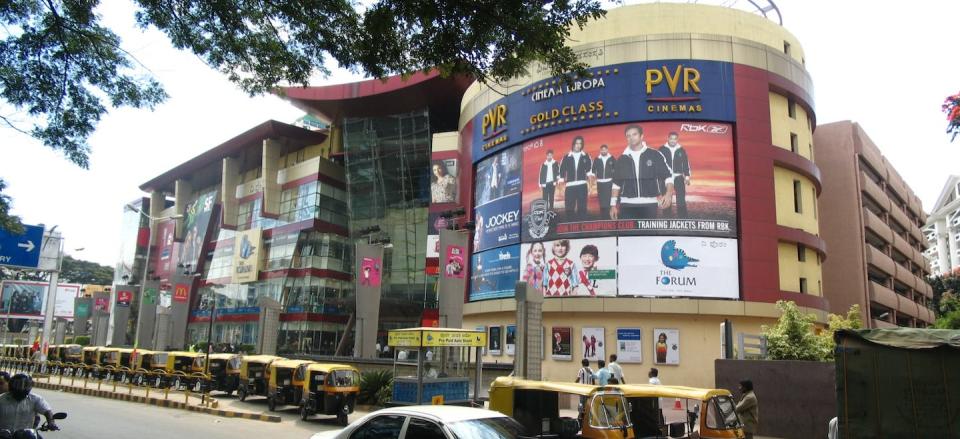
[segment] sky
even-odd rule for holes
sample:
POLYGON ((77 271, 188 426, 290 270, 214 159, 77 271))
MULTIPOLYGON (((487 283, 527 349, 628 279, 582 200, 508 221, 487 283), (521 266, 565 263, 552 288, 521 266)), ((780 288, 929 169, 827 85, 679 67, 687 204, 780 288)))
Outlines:
MULTIPOLYGON (((65 238, 66 254, 112 266, 119 257, 122 205, 143 195, 137 187, 151 178, 267 120, 291 123, 303 113, 280 98, 270 96, 250 97, 194 55, 174 49, 163 34, 155 30, 141 31, 133 21, 135 8, 128 0, 105 0, 99 10, 106 24, 121 36, 124 48, 150 69, 171 97, 153 111, 123 108, 106 115, 89 141, 92 151, 90 170, 79 169, 35 140, 7 128, 0 129, 0 176, 9 184, 5 193, 13 197, 13 212, 29 224, 58 225, 65 238)), ((807 68, 814 80, 817 122, 821 124, 842 120, 857 121, 921 199, 926 210, 933 206, 949 174, 960 174, 960 139, 952 144, 945 133, 946 119, 940 108, 945 96, 960 92, 960 59, 955 50, 955 18, 960 15, 960 1, 921 1, 909 4, 854 0, 775 0, 782 14, 784 26, 798 38, 806 54, 807 68)), ((327 85, 361 79, 359 75, 336 69, 330 78, 317 78, 313 85, 327 85)))

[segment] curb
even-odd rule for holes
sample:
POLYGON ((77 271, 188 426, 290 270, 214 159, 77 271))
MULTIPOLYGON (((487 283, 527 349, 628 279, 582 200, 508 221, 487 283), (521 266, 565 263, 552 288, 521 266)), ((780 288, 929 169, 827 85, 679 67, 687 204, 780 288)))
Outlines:
MULTIPOLYGON (((277 423, 281 422, 280 416, 223 410, 214 408, 193 406, 183 402, 153 398, 136 395, 114 393, 110 391, 75 387, 41 382, 35 382, 33 387, 83 395, 146 404, 159 407, 179 409, 229 418, 235 418, 277 423)), ((218 402, 213 398, 212 404, 215 408, 218 402)))

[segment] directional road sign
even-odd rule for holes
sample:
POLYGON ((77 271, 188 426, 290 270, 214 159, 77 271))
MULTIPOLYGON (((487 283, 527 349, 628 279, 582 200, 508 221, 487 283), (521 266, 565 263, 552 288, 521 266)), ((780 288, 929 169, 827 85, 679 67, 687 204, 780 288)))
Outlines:
POLYGON ((13 234, 7 231, 0 230, 0 265, 28 268, 37 268, 39 265, 42 242, 44 231, 44 226, 38 226, 24 225, 25 233, 21 235, 13 234))

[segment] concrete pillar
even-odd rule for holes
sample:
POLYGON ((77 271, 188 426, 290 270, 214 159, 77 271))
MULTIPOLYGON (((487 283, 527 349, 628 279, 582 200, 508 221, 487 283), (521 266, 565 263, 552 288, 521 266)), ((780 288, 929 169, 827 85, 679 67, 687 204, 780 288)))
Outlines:
POLYGON ((74 336, 84 336, 88 334, 88 327, 89 325, 93 307, 92 298, 88 297, 79 297, 74 299, 75 300, 74 309, 74 325, 73 330, 74 336))
POLYGON ((463 309, 466 287, 466 279, 467 267, 470 262, 467 253, 467 244, 468 234, 464 231, 440 230, 440 276, 438 280, 438 295, 440 322, 440 326, 451 328, 461 328, 463 319, 463 309), (460 271, 447 272, 446 268, 448 264, 459 264, 460 271))
POLYGON ((154 350, 167 350, 171 346, 170 341, 170 333, 171 329, 170 320, 170 309, 162 306, 157 308, 155 321, 154 338, 152 344, 154 350))
POLYGON ((128 324, 130 316, 130 305, 138 288, 134 286, 124 285, 115 285, 112 289, 111 299, 112 309, 108 327, 107 339, 110 346, 124 346, 128 345, 127 334, 128 324))
MULTIPOLYGON (((175 182, 174 207, 175 214, 180 215, 185 215, 186 210, 190 203, 193 195, 193 188, 189 181, 181 179, 177 179, 175 182)), ((176 220, 175 235, 176 239, 181 240, 184 238, 184 216, 176 220)), ((175 261, 178 258, 174 257, 175 261)))
POLYGON ((949 251, 950 271, 960 266, 960 243, 957 239, 960 234, 960 228, 951 226, 950 224, 945 222, 947 231, 948 244, 949 251))
POLYGON ((376 340, 378 325, 384 270, 383 260, 384 248, 379 244, 357 243, 355 254, 355 282, 356 318, 354 342, 354 355, 363 358, 376 358, 376 340))
POLYGON ((280 314, 282 310, 282 305, 275 300, 269 297, 262 296, 258 300, 258 304, 260 311, 258 326, 257 342, 256 343, 258 353, 264 355, 275 355, 277 351, 277 342, 280 326, 280 314))
POLYGON ((109 324, 110 308, 110 292, 97 292, 93 294, 92 329, 91 340, 90 344, 94 346, 105 346, 107 341, 107 333, 109 324))
POLYGON ((230 157, 225 157, 222 162, 222 177, 220 195, 221 193, 222 226, 229 229, 235 229, 237 224, 238 208, 239 204, 236 197, 237 187, 240 183, 240 160, 230 157))
POLYGON ((521 378, 533 380, 542 380, 542 364, 544 360, 543 349, 543 336, 542 315, 543 295, 525 282, 517 282, 515 297, 517 302, 516 311, 516 318, 517 326, 514 365, 515 375, 521 378))
POLYGON ((170 332, 168 338, 170 346, 176 349, 184 349, 186 342, 186 334, 190 300, 192 293, 194 278, 175 274, 171 278, 173 289, 173 293, 169 310, 170 316, 170 332))
POLYGON ((283 148, 281 142, 273 139, 265 139, 263 142, 261 170, 262 168, 263 188, 262 216, 269 218, 277 218, 279 214, 281 191, 281 186, 278 181, 278 176, 280 167, 279 162, 283 148))
POLYGON ((951 266, 950 253, 954 247, 949 243, 950 236, 946 220, 945 218, 934 222, 939 264, 941 274, 944 273, 949 272, 951 266))
POLYGON ((54 325, 54 335, 53 344, 58 344, 56 345, 64 344, 64 342, 67 326, 68 321, 62 318, 57 318, 54 325))
POLYGON ((149 350, 154 348, 153 341, 156 322, 157 306, 160 286, 159 281, 147 281, 141 290, 139 301, 139 318, 137 322, 137 340, 134 341, 139 348, 149 350))

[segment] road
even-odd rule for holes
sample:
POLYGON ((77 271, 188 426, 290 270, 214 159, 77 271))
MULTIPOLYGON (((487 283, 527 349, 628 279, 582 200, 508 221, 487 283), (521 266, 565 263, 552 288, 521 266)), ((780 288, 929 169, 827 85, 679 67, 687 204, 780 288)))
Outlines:
MULTIPOLYGON (((148 405, 40 389, 33 391, 44 397, 57 412, 68 412, 69 418, 58 422, 63 431, 44 433, 45 439, 102 439, 106 437, 134 437, 140 439, 192 438, 203 439, 233 439, 253 437, 275 439, 306 439, 316 432, 338 428, 333 421, 320 419, 304 422, 299 419, 293 407, 279 413, 283 418, 282 423, 273 423, 240 419, 225 418, 182 410, 162 408, 148 405)), ((259 404, 254 403, 252 409, 260 410, 259 404)), ((352 414, 351 421, 356 418, 352 414)))

